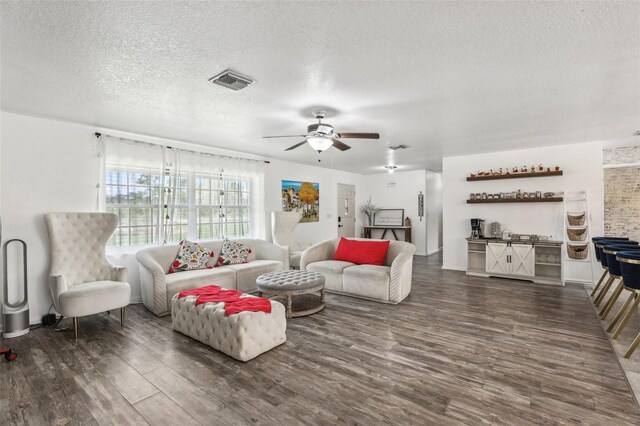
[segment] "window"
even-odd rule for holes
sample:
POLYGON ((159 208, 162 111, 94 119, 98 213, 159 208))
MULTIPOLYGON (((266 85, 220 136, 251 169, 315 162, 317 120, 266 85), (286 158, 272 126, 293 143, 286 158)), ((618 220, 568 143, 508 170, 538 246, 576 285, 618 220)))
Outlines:
POLYGON ((184 239, 201 240, 241 237, 264 238, 265 230, 264 191, 264 162, 255 160, 206 153, 102 134, 97 140, 97 155, 100 177, 98 207, 117 214, 120 219, 117 228, 107 245, 114 247, 173 243, 184 239))
POLYGON ((163 188, 160 173, 156 170, 119 166, 107 166, 105 174, 105 190, 107 211, 118 214, 120 218, 119 224, 108 244, 110 246, 129 246, 159 243, 163 240, 170 242, 176 242, 186 238, 200 240, 227 237, 241 237, 250 235, 251 227, 251 194, 252 178, 199 173, 182 173, 175 176, 166 171, 163 188))
POLYGON ((195 206, 197 210, 196 223, 198 239, 218 238, 223 235, 227 237, 240 237, 250 235, 251 179, 238 177, 207 174, 197 174, 195 178, 195 206))
POLYGON ((116 213, 119 217, 119 225, 108 243, 109 246, 124 246, 148 244, 154 243, 154 236, 158 234, 158 228, 160 201, 162 191, 160 174, 156 171, 130 167, 121 167, 117 169, 107 167, 105 174, 105 191, 107 212, 116 213))

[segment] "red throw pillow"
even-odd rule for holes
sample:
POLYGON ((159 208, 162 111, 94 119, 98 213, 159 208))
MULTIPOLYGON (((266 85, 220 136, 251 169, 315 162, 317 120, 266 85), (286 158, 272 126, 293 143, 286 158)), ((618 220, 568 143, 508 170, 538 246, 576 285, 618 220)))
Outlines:
POLYGON ((384 265, 390 241, 366 241, 352 240, 345 238, 341 238, 334 256, 333 260, 337 260, 349 262, 357 264, 384 265))

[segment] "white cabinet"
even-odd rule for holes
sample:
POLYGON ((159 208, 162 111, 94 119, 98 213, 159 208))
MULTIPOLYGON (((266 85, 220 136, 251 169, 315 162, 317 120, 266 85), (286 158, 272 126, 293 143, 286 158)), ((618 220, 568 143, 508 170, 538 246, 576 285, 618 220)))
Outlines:
POLYGON ((490 242, 487 244, 486 259, 486 273, 504 275, 512 275, 522 277, 533 277, 535 274, 535 249, 533 245, 527 244, 497 243, 490 242))
POLYGON ((563 285, 562 276, 562 242, 556 241, 544 241, 528 242, 469 238, 467 254, 467 274, 476 276, 487 277, 493 276, 531 281, 538 283, 563 285))
POLYGON ((513 275, 527 277, 533 277, 535 274, 535 247, 528 244, 511 244, 510 247, 509 261, 510 269, 510 275, 513 275))
POLYGON ((508 243, 488 243, 486 253, 486 273, 505 274, 509 274, 508 252, 509 248, 508 243))

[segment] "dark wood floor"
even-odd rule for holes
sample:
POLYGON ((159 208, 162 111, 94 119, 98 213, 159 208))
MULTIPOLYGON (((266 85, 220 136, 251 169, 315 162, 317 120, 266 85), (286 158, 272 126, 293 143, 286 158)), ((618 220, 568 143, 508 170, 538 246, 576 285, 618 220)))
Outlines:
POLYGON ((70 334, 41 328, 9 342, 20 355, 15 363, 0 362, 0 425, 9 424, 255 424, 509 424, 640 424, 640 411, 585 292, 581 286, 554 287, 503 280, 466 277, 463 273, 440 270, 438 256, 415 258, 413 291, 405 303, 395 306, 330 295, 325 310, 314 316, 290 320, 285 344, 247 363, 238 362, 171 330, 169 317, 156 318, 140 305, 129 308, 126 328, 121 329, 115 316, 99 315, 81 321, 81 338, 75 343, 70 334))

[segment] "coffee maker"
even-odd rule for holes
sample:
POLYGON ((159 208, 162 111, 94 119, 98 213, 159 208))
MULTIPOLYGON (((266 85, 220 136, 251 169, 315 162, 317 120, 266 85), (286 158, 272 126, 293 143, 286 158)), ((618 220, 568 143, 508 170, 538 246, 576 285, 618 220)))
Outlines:
POLYGON ((471 220, 470 218, 471 226, 471 238, 484 238, 484 228, 485 220, 477 218, 472 218, 471 220))

